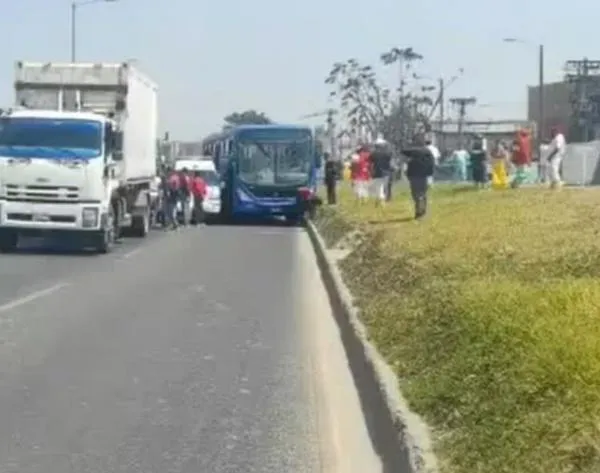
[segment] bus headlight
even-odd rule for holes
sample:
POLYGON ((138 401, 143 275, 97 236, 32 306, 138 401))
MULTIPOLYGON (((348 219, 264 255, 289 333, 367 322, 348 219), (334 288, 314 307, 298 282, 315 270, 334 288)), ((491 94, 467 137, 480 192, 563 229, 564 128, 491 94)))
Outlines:
POLYGON ((94 228, 98 226, 98 208, 84 208, 82 211, 82 228, 94 228))

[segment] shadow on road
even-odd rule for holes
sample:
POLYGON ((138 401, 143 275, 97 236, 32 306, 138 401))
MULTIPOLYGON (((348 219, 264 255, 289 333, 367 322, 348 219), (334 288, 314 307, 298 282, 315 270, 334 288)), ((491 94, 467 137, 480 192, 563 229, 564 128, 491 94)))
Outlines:
POLYGON ((234 220, 224 220, 212 223, 210 226, 223 226, 246 227, 255 227, 268 229, 273 228, 293 228, 304 227, 304 224, 291 223, 281 219, 274 218, 270 219, 266 218, 237 218, 234 220))
MULTIPOLYGON (((53 256, 92 257, 99 255, 91 249, 83 247, 75 247, 72 245, 62 244, 60 242, 44 239, 26 238, 22 238, 19 242, 18 248, 10 254, 16 254, 24 256, 53 256)), ((121 244, 119 241, 117 247, 121 244)))

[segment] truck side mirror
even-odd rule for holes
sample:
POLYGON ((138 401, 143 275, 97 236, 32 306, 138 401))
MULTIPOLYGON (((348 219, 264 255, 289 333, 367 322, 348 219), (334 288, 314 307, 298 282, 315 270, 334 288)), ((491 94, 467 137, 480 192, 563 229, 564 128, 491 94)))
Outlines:
POLYGON ((112 138, 111 140, 113 160, 115 161, 119 161, 123 159, 123 136, 122 132, 118 131, 114 131, 112 134, 112 138))

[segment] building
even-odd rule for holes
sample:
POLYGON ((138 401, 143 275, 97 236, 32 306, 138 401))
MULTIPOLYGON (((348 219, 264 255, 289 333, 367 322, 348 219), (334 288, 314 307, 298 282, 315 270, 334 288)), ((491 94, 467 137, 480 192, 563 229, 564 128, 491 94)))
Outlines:
MULTIPOLYGON (((545 139, 549 139, 551 127, 559 126, 566 132, 568 141, 573 142, 585 142, 600 139, 600 74, 593 66, 600 70, 600 61, 584 61, 568 61, 566 65, 568 73, 565 81, 546 84, 544 86, 544 126, 543 135, 545 139), (588 63, 590 64, 587 70, 580 70, 588 63)), ((539 119, 539 86, 528 86, 528 120, 538 123, 539 119)))
POLYGON ((530 122, 523 120, 472 121, 467 119, 463 124, 462 130, 459 130, 459 126, 456 120, 445 121, 442 128, 439 122, 433 122, 431 132, 435 142, 442 152, 457 149, 462 145, 467 145, 473 135, 478 134, 482 135, 491 147, 495 141, 500 140, 510 144, 515 139, 515 134, 519 129, 526 128, 534 128, 530 122))

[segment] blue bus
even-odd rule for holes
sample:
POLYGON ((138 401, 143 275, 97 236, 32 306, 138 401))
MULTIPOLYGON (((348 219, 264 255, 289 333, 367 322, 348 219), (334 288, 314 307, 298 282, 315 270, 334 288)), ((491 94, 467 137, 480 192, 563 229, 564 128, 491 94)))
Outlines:
POLYGON ((271 124, 269 125, 241 125, 209 136, 203 142, 203 154, 212 156, 223 183, 221 195, 223 218, 236 220, 245 217, 265 218, 282 217, 291 224, 301 223, 316 195, 318 169, 321 165, 321 156, 311 128, 303 126, 271 124))

